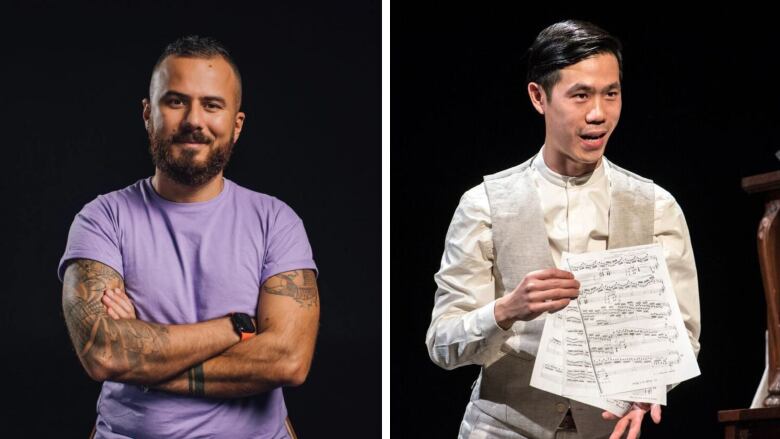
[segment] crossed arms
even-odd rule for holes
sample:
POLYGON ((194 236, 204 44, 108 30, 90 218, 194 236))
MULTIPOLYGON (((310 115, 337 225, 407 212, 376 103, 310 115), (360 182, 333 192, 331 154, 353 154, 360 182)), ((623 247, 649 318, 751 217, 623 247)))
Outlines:
POLYGON ((146 385, 174 393, 216 397, 240 397, 265 392, 277 387, 301 385, 307 376, 312 360, 319 318, 319 297, 314 273, 310 270, 299 270, 282 273, 269 278, 261 288, 257 317, 258 335, 241 343, 228 317, 192 324, 162 325, 129 318, 112 318, 102 300, 107 289, 118 289, 124 296, 124 281, 117 272, 100 262, 84 259, 75 259, 68 264, 63 281, 63 308, 65 320, 78 357, 90 377, 99 381, 108 380, 146 385))

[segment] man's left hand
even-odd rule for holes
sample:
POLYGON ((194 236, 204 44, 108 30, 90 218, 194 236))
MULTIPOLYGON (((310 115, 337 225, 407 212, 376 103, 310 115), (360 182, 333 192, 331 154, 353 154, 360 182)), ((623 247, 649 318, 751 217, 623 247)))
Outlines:
POLYGON ((126 294, 120 289, 114 288, 105 290, 102 299, 102 303, 106 308, 107 312, 114 320, 125 319, 137 319, 134 306, 132 302, 126 294))
POLYGON ((619 419, 609 439, 620 439, 628 426, 628 432, 627 439, 636 439, 640 433, 642 420, 647 412, 650 411, 653 422, 657 424, 661 422, 661 407, 659 404, 633 403, 631 409, 621 418, 605 410, 602 414, 603 419, 608 420, 612 420, 619 419))

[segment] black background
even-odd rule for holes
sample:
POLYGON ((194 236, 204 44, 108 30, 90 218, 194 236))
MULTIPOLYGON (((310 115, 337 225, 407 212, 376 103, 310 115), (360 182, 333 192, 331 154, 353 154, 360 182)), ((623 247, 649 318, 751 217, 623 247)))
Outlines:
POLYGON ((686 214, 698 268, 702 318, 701 376, 683 383, 670 393, 660 426, 645 420, 643 438, 678 437, 723 437, 717 418, 717 410, 749 407, 764 367, 765 306, 756 249, 756 229, 764 208, 761 196, 747 194, 740 189, 741 177, 777 170, 780 165, 773 152, 778 150, 776 36, 773 25, 758 11, 743 13, 725 7, 713 16, 683 14, 675 7, 657 5, 652 9, 633 4, 631 13, 601 4, 573 10, 551 1, 549 10, 514 1, 514 8, 491 3, 458 7, 440 2, 410 7, 397 4, 392 13, 392 138, 391 253, 392 317, 391 400, 393 437, 455 437, 478 369, 475 365, 445 372, 430 361, 424 343, 433 303, 433 274, 438 270, 447 228, 462 193, 481 182, 482 176, 516 165, 538 151, 544 140, 543 119, 532 109, 525 91, 524 52, 541 29, 564 18, 588 19, 621 38, 624 44, 623 110, 621 120, 607 147, 607 156, 619 165, 651 179, 674 195, 686 214))
POLYGON ((380 264, 381 38, 380 3, 375 1, 305 2, 129 2, 35 3, 4 8, 2 36, 2 170, 0 177, 3 204, 2 289, 0 296, 0 328, 2 334, 0 437, 86 437, 94 421, 99 385, 86 377, 70 345, 61 311, 61 285, 55 273, 72 219, 82 206, 100 194, 120 189, 154 173, 141 116, 141 99, 146 97, 152 66, 166 44, 185 34, 211 35, 226 44, 240 67, 244 81, 243 109, 248 117, 225 175, 240 185, 284 199, 303 218, 320 272, 319 282, 322 301, 321 327, 313 367, 304 386, 285 390, 289 413, 301 437, 377 437, 380 430, 380 264))

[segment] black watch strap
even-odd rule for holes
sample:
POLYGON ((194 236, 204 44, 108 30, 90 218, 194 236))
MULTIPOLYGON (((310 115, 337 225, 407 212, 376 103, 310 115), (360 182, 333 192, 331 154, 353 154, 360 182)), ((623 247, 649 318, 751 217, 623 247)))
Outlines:
POLYGON ((230 318, 233 325, 234 329, 241 339, 243 341, 250 338, 256 334, 256 329, 254 324, 251 318, 248 314, 242 313, 231 313, 230 318))

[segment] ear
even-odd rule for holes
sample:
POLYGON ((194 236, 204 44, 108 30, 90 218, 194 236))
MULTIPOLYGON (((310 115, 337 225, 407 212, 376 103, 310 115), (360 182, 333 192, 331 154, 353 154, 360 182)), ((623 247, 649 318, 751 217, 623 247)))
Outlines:
POLYGON ((235 117, 234 128, 233 127, 234 133, 234 142, 237 142, 241 133, 243 125, 245 118, 245 113, 241 112, 238 112, 235 117))
POLYGON ((144 98, 142 101, 142 115, 144 122, 146 128, 148 129, 151 115, 151 107, 150 102, 148 98, 144 98))
POLYGON ((546 107, 546 100, 547 96, 544 90, 540 84, 534 82, 530 82, 527 87, 528 94, 532 104, 538 113, 544 115, 546 107))

